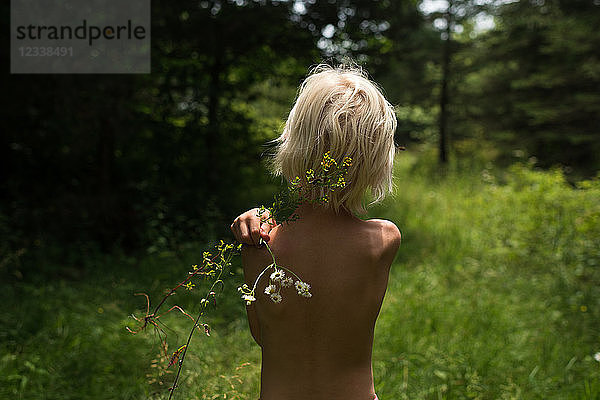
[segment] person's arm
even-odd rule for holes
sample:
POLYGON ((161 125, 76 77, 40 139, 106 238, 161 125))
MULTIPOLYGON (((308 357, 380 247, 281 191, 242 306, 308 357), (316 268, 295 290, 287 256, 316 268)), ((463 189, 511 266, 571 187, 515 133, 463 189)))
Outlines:
MULTIPOLYGON (((270 240, 269 233, 272 227, 268 222, 261 223, 261 219, 258 215, 258 208, 254 208, 238 216, 233 222, 231 226, 231 229, 237 241, 243 244, 259 246, 259 239, 261 238, 266 242, 270 240)), ((268 219, 268 210, 266 216, 268 219)))

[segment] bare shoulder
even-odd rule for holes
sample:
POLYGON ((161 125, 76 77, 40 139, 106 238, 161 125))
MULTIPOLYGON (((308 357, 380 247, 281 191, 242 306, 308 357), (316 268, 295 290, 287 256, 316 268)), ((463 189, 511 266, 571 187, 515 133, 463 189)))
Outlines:
POLYGON ((394 222, 388 220, 378 219, 371 219, 366 221, 370 226, 370 228, 378 232, 378 236, 380 241, 381 257, 391 263, 401 243, 401 232, 394 222))
POLYGON ((401 238, 401 233, 399 229, 394 222, 388 220, 380 219, 370 219, 366 221, 366 222, 379 229, 383 234, 385 239, 389 241, 392 244, 400 244, 401 238))

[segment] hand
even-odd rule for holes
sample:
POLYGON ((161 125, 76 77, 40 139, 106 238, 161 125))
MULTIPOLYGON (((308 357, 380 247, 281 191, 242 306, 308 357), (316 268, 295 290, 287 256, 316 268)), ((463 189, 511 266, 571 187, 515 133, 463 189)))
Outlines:
MULTIPOLYGON (((260 242, 259 239, 261 238, 266 242, 270 241, 269 233, 273 226, 267 222, 261 222, 261 217, 258 217, 258 208, 254 208, 242 214, 235 219, 231 225, 231 229, 237 241, 243 244, 258 246, 260 246, 260 242)), ((267 210, 263 217, 263 221, 271 216, 269 214, 267 210)))

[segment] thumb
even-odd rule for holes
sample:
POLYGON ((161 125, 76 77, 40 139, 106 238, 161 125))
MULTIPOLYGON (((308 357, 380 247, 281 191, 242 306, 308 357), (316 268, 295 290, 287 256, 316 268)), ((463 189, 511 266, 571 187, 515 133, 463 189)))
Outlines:
POLYGON ((266 242, 268 242, 270 239, 269 232, 271 231, 272 227, 269 223, 263 223, 262 225, 261 223, 260 233, 260 237, 266 242))

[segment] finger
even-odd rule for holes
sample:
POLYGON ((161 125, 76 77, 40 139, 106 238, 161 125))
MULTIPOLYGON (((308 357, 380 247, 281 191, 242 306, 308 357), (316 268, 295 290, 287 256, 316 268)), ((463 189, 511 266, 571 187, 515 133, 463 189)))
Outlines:
POLYGON ((249 227, 246 223, 242 222, 240 224, 240 230, 242 241, 242 243, 250 245, 256 245, 257 242, 254 241, 249 227))
POLYGON ((253 243, 257 244, 257 246, 260 242, 261 233, 260 235, 261 227, 261 221, 259 217, 255 216, 252 216, 254 217, 248 219, 248 226, 251 238, 252 238, 253 243))
POLYGON ((267 209, 265 209, 263 214, 262 217, 263 220, 267 220, 271 218, 271 215, 269 210, 267 209))
POLYGON ((230 227, 231 230, 235 238, 238 242, 242 243, 242 239, 240 230, 239 225, 239 218, 236 218, 230 227))
POLYGON ((269 234, 273 227, 271 224, 267 223, 263 223, 261 224, 260 233, 260 237, 266 242, 268 242, 270 240, 270 236, 269 234))
POLYGON ((270 241, 270 237, 269 234, 264 231, 261 230, 260 234, 260 238, 265 242, 269 242, 270 241))
POLYGON ((245 227, 245 225, 239 217, 234 220, 234 222, 231 227, 233 233, 237 241, 243 244, 253 244, 249 236, 245 227))
POLYGON ((260 241, 261 235, 260 231, 257 227, 256 229, 252 229, 250 234, 253 242, 258 247, 262 246, 261 245, 260 241))

